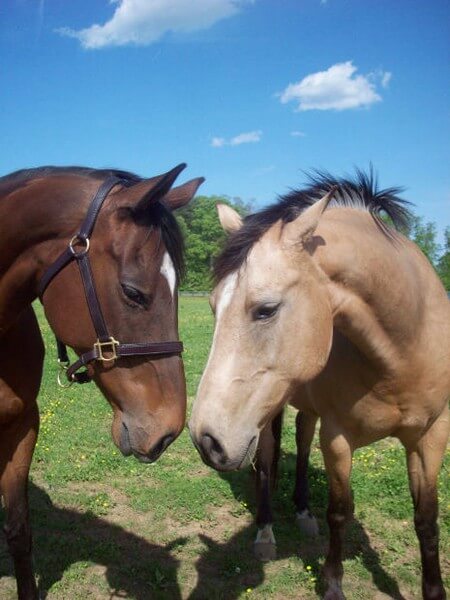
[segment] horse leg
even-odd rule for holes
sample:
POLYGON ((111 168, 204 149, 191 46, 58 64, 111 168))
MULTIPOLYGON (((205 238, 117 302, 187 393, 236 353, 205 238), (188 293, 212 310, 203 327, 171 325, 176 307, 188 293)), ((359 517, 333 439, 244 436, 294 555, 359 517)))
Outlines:
POLYGON ((327 587, 323 600, 343 600, 345 597, 342 590, 342 579, 343 575, 342 554, 343 541, 346 525, 353 513, 354 506, 350 486, 350 478, 352 462, 352 449, 342 433, 334 431, 327 431, 322 421, 321 432, 321 443, 325 466, 328 478, 329 490, 329 503, 327 513, 327 518, 330 535, 329 549, 324 566, 324 575, 327 587))
POLYGON ((307 473, 311 445, 315 431, 316 422, 318 418, 314 415, 298 412, 296 419, 296 440, 297 450, 296 473, 296 480, 294 494, 294 502, 296 506, 296 517, 297 523, 301 531, 306 535, 313 538, 319 534, 316 518, 311 514, 309 506, 309 489, 307 473))
POLYGON ((6 514, 4 529, 10 553, 13 559, 19 600, 37 600, 38 593, 32 567, 31 546, 31 534, 28 509, 27 486, 30 465, 38 433, 39 417, 36 401, 40 383, 44 351, 40 334, 34 314, 30 308, 22 315, 17 323, 1 338, 0 361, 0 491, 3 497, 6 514))
POLYGON ((260 435, 257 454, 256 467, 256 488, 257 508, 256 521, 258 528, 257 536, 254 543, 255 556, 263 561, 275 560, 276 556, 276 541, 272 530, 273 522, 273 516, 271 506, 271 492, 275 486, 279 456, 280 449, 282 418, 282 411, 274 419, 265 426, 260 435))
POLYGON ((39 417, 37 411, 30 411, 26 417, 6 428, 2 429, 2 441, 0 445, 0 453, 4 452, 3 436, 7 436, 9 444, 16 445, 0 478, 0 485, 6 511, 6 518, 4 529, 10 553, 13 559, 19 600, 32 600, 39 598, 33 573, 31 551, 31 531, 29 521, 27 490, 28 474, 32 456, 37 436, 39 417))
POLYGON ((437 487, 437 479, 446 447, 450 428, 450 418, 448 404, 444 411, 416 444, 412 445, 406 444, 407 462, 410 487, 414 508, 414 521, 416 533, 419 541, 422 566, 422 591, 424 600, 444 600, 446 596, 441 576, 439 557, 439 534, 437 522, 438 510, 437 487))

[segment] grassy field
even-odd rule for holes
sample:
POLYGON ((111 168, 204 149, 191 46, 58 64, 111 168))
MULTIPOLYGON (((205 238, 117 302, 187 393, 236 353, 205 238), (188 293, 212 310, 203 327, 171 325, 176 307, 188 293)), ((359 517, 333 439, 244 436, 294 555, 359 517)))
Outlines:
MULTIPOLYGON (((252 557, 254 496, 250 472, 221 475, 207 468, 200 460, 185 431, 155 465, 142 465, 132 458, 124 459, 112 443, 109 431, 111 420, 110 409, 93 384, 61 390, 56 386, 55 345, 47 324, 41 320, 47 347, 46 369, 40 397, 41 431, 32 469, 30 492, 36 570, 43 596, 53 600, 132 598, 230 600, 239 598, 308 600, 321 596, 320 571, 327 545, 326 510, 326 480, 318 444, 313 446, 311 471, 312 503, 320 524, 321 536, 313 542, 303 538, 296 529, 291 499, 295 464, 294 411, 287 410, 283 435, 280 479, 274 502, 276 513, 275 532, 278 544, 278 560, 268 564, 259 563, 252 557)), ((407 484, 404 454, 396 442, 386 440, 356 453, 352 478, 357 515, 347 534, 344 583, 348 599, 420 599, 420 565, 418 547, 412 524, 412 509, 407 484)), ((193 397, 207 354, 213 325, 206 298, 182 298, 180 322, 189 393, 193 397)), ((441 551, 444 574, 450 584, 449 484, 449 456, 440 479, 441 520, 441 551)), ((11 564, 2 538, 0 545, 0 599, 16 598, 11 564)))

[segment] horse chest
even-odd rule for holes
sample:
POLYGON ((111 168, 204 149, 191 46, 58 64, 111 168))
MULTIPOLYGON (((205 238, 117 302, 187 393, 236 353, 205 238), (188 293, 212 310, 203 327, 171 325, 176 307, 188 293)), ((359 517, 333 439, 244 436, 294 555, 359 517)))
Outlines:
POLYGON ((302 388, 291 403, 298 410, 316 413, 321 419, 322 427, 330 428, 341 431, 352 443, 356 447, 366 445, 394 433, 401 423, 402 415, 397 404, 389 399, 385 399, 367 389, 357 388, 350 389, 345 385, 328 386, 319 380, 302 388))

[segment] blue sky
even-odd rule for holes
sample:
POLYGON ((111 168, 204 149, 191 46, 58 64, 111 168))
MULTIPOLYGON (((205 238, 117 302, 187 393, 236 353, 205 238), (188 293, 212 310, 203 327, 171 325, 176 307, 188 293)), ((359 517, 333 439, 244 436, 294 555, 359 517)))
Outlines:
POLYGON ((416 211, 442 228, 450 223, 449 124, 449 39, 450 5, 446 0, 195 0, 2 0, 0 7, 0 175, 19 168, 48 164, 115 166, 150 177, 184 161, 190 165, 185 177, 206 176, 201 193, 241 197, 259 207, 304 181, 302 170, 319 167, 337 174, 351 172, 354 165, 366 167, 373 162, 382 186, 402 185, 408 188, 404 195, 416 204, 416 211))

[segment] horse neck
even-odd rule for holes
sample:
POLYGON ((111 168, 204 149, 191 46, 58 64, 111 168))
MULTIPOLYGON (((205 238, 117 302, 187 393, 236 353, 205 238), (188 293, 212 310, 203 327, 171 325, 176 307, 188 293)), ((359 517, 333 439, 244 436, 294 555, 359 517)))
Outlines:
POLYGON ((316 248, 313 255, 326 275, 334 319, 335 327, 355 344, 370 361, 385 371, 397 370, 415 347, 423 313, 424 305, 423 299, 418 291, 430 277, 431 270, 415 247, 401 235, 391 238, 384 233, 369 214, 362 211, 348 208, 335 208, 326 212, 316 232, 316 248))
POLYGON ((32 302, 36 296, 37 284, 43 272, 64 248, 67 242, 78 229, 87 210, 89 202, 98 186, 98 182, 77 176, 54 176, 29 180, 23 185, 9 191, 0 198, 0 221, 2 225, 2 233, 0 237, 0 334, 26 305, 32 302))

